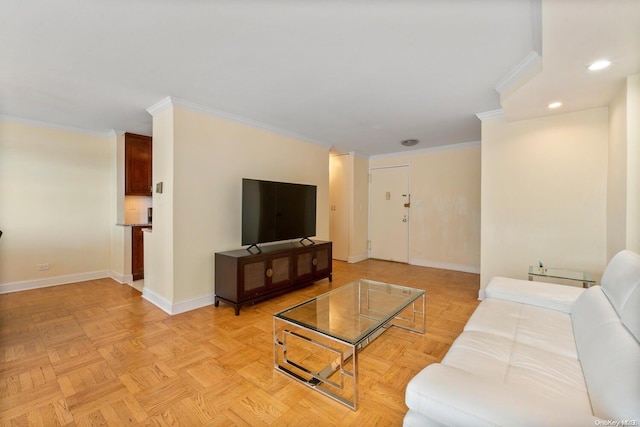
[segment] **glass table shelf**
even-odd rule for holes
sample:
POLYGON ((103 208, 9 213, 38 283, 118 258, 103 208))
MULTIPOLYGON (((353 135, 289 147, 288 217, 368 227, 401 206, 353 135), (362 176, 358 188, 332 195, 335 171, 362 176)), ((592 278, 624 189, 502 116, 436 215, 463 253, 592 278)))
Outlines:
POLYGON ((535 266, 529 266, 528 277, 529 281, 532 281, 534 277, 541 277, 561 279, 565 280, 581 282, 584 288, 588 288, 596 283, 590 273, 557 268, 550 268, 535 266))

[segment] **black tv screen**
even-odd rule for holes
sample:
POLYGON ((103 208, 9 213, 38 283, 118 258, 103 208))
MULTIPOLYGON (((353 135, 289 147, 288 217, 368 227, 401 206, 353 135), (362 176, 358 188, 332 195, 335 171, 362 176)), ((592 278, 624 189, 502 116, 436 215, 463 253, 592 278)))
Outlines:
POLYGON ((257 180, 244 178, 242 182, 242 245, 253 245, 262 243, 315 236, 316 232, 316 204, 317 186, 309 185, 257 180))

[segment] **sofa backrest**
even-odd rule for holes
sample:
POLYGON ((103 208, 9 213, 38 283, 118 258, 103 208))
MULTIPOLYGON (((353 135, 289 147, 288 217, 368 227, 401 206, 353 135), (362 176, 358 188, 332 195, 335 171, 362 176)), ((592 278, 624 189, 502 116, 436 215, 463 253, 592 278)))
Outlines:
POLYGON ((621 319, 623 324, 628 328, 638 341, 640 341, 640 255, 630 251, 626 250, 620 252, 614 256, 607 266, 601 280, 602 289, 621 319))
POLYGON ((594 415, 606 419, 619 420, 640 419, 640 350, 638 317, 640 288, 640 256, 628 251, 623 251, 614 257, 608 265, 602 279, 602 286, 591 287, 578 298, 572 308, 571 314, 577 350, 581 362, 594 415))

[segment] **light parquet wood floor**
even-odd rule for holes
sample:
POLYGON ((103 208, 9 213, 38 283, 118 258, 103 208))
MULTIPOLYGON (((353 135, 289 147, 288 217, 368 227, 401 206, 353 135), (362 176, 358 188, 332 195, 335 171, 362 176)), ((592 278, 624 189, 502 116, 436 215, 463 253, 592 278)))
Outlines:
POLYGON ((217 308, 210 306, 171 317, 142 298, 138 291, 108 278, 54 287, 0 295, 0 426, 46 425, 182 425, 186 426, 205 425, 401 425, 405 413, 404 394, 407 382, 426 365, 441 360, 477 305, 479 275, 372 260, 354 264, 334 261, 334 281, 323 280, 301 290, 241 309, 240 316, 234 316, 233 308, 223 303, 217 308), (427 331, 424 335, 392 327, 359 355, 359 409, 353 411, 273 370, 272 313, 362 277, 424 289, 427 293, 427 331))

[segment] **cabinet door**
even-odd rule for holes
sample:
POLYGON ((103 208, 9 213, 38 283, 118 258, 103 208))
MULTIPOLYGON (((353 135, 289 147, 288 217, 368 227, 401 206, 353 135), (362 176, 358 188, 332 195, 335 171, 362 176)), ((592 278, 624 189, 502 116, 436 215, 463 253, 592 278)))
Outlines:
POLYGON ((285 253, 270 257, 269 262, 269 267, 267 271, 267 275, 269 279, 269 286, 274 287, 289 286, 293 281, 293 276, 292 272, 293 264, 293 256, 289 253, 285 253))
POLYGON ((139 280, 144 278, 144 249, 143 228, 149 228, 147 227, 132 227, 132 270, 133 280, 139 280))
POLYGON ((265 292, 267 288, 267 257, 251 257, 253 258, 239 261, 239 275, 238 288, 239 300, 265 292))
POLYGON ((312 279, 314 274, 314 267, 313 263, 314 257, 314 249, 308 249, 306 250, 301 250, 296 252, 295 279, 299 282, 312 279))
POLYGON ((125 195, 134 195, 151 196, 152 174, 152 141, 151 137, 126 133, 125 136, 125 195))
POLYGON ((331 272, 332 252, 331 245, 321 245, 323 246, 316 247, 314 253, 314 275, 322 275, 331 272))

